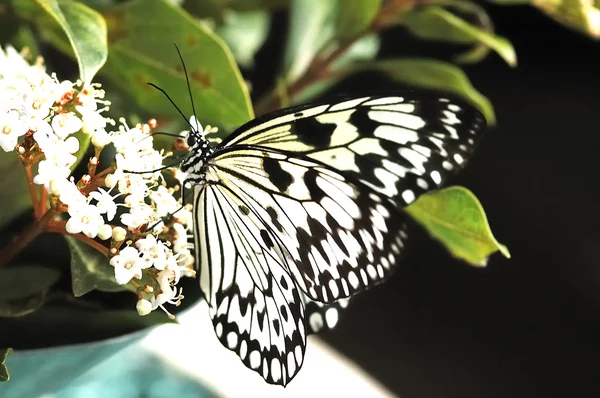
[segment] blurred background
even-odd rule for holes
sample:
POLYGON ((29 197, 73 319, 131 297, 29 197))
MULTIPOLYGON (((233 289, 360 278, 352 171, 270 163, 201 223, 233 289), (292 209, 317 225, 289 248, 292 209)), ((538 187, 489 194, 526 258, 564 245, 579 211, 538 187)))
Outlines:
MULTIPOLYGON (((467 168, 450 183, 467 186, 480 198, 497 239, 508 246, 513 258, 509 260, 495 253, 486 268, 478 269, 453 259, 422 230, 413 227, 412 244, 403 264, 389 282, 355 299, 336 330, 320 336, 365 369, 395 393, 406 398, 475 397, 600 396, 597 362, 600 352, 600 273, 598 159, 599 141, 600 81, 598 77, 599 43, 564 28, 530 7, 499 8, 486 5, 498 33, 513 42, 518 55, 518 67, 512 70, 494 53, 477 65, 464 67, 474 86, 491 100, 497 115, 497 127, 490 130, 467 168)), ((383 55, 423 53, 423 45, 397 29, 383 34, 383 55)), ((364 74, 346 82, 336 90, 389 87, 389 83, 364 74)))
MULTIPOLYGON (((475 88, 490 99, 496 113, 497 125, 490 129, 466 169, 449 183, 468 187, 481 201, 496 239, 510 248, 511 260, 494 253, 486 268, 477 268, 454 259, 422 229, 413 224, 410 247, 399 269, 388 282, 354 299, 336 330, 318 336, 402 398, 475 397, 600 397, 600 380, 596 365, 600 352, 600 223, 597 155, 600 111, 599 42, 564 27, 530 6, 499 7, 485 2, 496 32, 510 40, 517 51, 518 66, 512 69, 495 53, 490 53, 482 63, 462 66, 475 88)), ((254 57, 256 67, 244 71, 244 77, 252 82, 253 100, 270 88, 280 67, 288 23, 287 11, 276 11, 271 19, 269 38, 254 57)), ((379 58, 414 55, 448 60, 456 52, 446 44, 418 40, 399 27, 384 31, 379 58)), ((339 92, 357 93, 363 90, 389 89, 395 84, 375 73, 361 73, 341 82, 320 97, 339 92)), ((77 66, 60 52, 49 50, 47 59, 73 73, 77 66)), ((315 383, 314 396, 321 396, 315 383)))

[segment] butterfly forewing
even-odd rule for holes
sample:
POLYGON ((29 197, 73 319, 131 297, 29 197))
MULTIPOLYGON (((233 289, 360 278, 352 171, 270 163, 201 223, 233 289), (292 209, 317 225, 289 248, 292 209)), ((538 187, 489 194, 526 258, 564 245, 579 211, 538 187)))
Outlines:
POLYGON ((278 150, 299 157, 316 160, 345 175, 352 175, 365 185, 383 196, 391 199, 401 207, 411 203, 422 193, 436 188, 443 184, 449 176, 462 167, 472 152, 485 125, 485 121, 481 113, 461 101, 416 93, 403 96, 363 97, 340 102, 292 109, 277 117, 256 120, 234 133, 224 144, 224 148, 250 145, 278 150))
POLYGON ((292 108, 260 118, 241 127, 219 146, 202 167, 202 184, 195 189, 196 233, 201 287, 207 299, 216 333, 223 344, 238 354, 245 365, 261 374, 268 382, 284 385, 292 379, 302 364, 307 334, 334 327, 351 296, 384 280, 392 273, 407 238, 403 207, 415 200, 421 193, 438 188, 454 172, 463 166, 477 142, 485 124, 481 114, 461 101, 424 94, 409 93, 395 96, 367 96, 335 102, 292 108))

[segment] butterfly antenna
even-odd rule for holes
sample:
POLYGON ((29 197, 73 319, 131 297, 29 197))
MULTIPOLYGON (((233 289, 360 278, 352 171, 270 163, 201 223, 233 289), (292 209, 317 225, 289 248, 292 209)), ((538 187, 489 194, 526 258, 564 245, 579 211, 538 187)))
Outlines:
POLYGON ((196 126, 192 126, 193 130, 197 133, 201 133, 197 130, 197 115, 196 113, 194 101, 191 89, 191 87, 187 70, 185 63, 179 48, 178 47, 176 43, 174 43, 177 52, 180 59, 186 80, 187 87, 190 100, 193 114, 196 120, 196 126))
POLYGON ((180 109, 176 104, 166 92, 166 91, 159 87, 153 83, 149 82, 146 83, 159 91, 168 99, 178 112, 184 120, 186 124, 190 126, 190 127, 193 131, 197 131, 196 130, 187 119, 180 109))

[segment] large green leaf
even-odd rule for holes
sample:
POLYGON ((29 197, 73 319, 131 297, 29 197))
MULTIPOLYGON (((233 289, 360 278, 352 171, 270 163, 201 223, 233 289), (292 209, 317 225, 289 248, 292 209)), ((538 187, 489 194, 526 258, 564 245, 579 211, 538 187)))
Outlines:
POLYGON ((8 355, 12 352, 12 348, 3 348, 5 349, 0 349, 0 382, 4 382, 9 381, 10 377, 6 363, 8 355))
POLYGON ((93 290, 112 292, 122 291, 130 289, 128 285, 119 285, 116 281, 114 275, 114 268, 109 264, 109 260, 103 255, 94 249, 72 237, 64 236, 67 242, 71 253, 71 266, 72 286, 74 297, 80 297, 93 290))
POLYGON ((485 266, 490 255, 497 251, 501 252, 505 257, 510 258, 510 254, 507 248, 496 240, 492 233, 482 206, 474 194, 465 188, 461 187, 450 187, 445 189, 422 195, 405 210, 415 219, 435 238, 441 242, 454 256, 476 266, 485 266))
POLYGON ((517 59, 515 51, 512 45, 508 40, 504 38, 474 26, 466 21, 441 7, 434 6, 414 10, 405 14, 402 21, 403 25, 414 35, 420 38, 428 40, 434 40, 460 44, 473 44, 480 43, 486 45, 500 55, 510 66, 514 67, 517 63, 517 59))
POLYGON ((202 23, 196 20, 184 11, 165 1, 157 0, 134 0, 112 8, 104 10, 109 32, 109 58, 102 72, 127 92, 139 106, 156 115, 170 115, 179 117, 177 110, 166 100, 162 94, 146 84, 151 82, 166 90, 187 115, 191 115, 191 107, 184 72, 174 44, 178 45, 187 67, 198 118, 201 122, 219 126, 235 127, 254 117, 248 91, 231 53, 222 40, 202 23))
POLYGON ((335 29, 335 36, 339 38, 346 38, 355 36, 366 30, 377 14, 382 4, 382 0, 338 0, 338 8, 335 29))
POLYGON ((106 25, 101 15, 94 10, 79 2, 68 0, 35 0, 56 22, 60 26, 67 36, 78 63, 81 77, 85 84, 90 83, 95 75, 105 62, 107 57, 107 36, 106 25))
POLYGON ((3 211, 0 211, 0 229, 31 207, 31 203, 26 175, 24 167, 22 163, 18 158, 16 152, 11 152, 7 153, 0 149, 0 174, 3 178, 0 178, 0 207, 3 211))
POLYGON ((392 59, 377 61, 370 63, 364 63, 360 68, 364 70, 378 70, 385 73, 391 78, 401 83, 417 87, 421 87, 429 89, 454 93, 463 98, 478 108, 484 115, 489 125, 495 125, 495 116, 492 105, 489 100, 473 87, 464 72, 459 68, 446 62, 422 58, 403 58, 399 59, 392 59))

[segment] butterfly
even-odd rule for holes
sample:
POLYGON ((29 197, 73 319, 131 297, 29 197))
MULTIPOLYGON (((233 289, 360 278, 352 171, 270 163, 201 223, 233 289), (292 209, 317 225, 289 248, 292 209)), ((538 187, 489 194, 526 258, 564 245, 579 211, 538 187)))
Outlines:
POLYGON ((194 242, 200 287, 205 297, 216 335, 223 345, 237 354, 245 366, 260 374, 269 383, 284 386, 292 380, 303 364, 308 334, 334 327, 351 297, 385 280, 391 275, 404 248, 407 237, 407 217, 402 209, 424 193, 440 187, 453 174, 464 166, 485 129, 485 118, 474 107, 453 97, 425 92, 403 92, 390 94, 359 96, 292 107, 257 118, 240 127, 214 148, 198 129, 192 128, 188 140, 190 151, 180 166, 193 190, 194 242))

